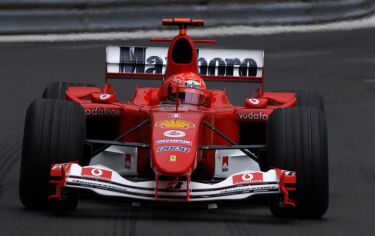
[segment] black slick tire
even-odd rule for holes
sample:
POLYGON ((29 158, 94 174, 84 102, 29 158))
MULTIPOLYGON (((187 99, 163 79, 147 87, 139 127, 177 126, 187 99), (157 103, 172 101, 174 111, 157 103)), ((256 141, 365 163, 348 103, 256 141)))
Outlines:
POLYGON ((67 210, 76 208, 78 201, 78 194, 74 191, 66 191, 64 199, 60 200, 48 200, 48 197, 55 192, 55 186, 49 183, 51 164, 58 163, 64 163, 74 161, 78 161, 81 165, 82 161, 85 133, 85 115, 83 109, 79 104, 69 101, 54 99, 38 99, 31 103, 27 110, 25 122, 22 152, 19 191, 19 197, 24 206, 29 209, 56 209, 67 210))
POLYGON ((82 82, 52 82, 47 85, 43 92, 42 98, 61 99, 66 99, 66 97, 65 93, 67 89, 69 86, 84 87, 95 87, 97 86, 86 83, 82 82))
POLYGON ((296 107, 314 107, 322 111, 323 113, 325 110, 324 101, 321 95, 318 93, 312 90, 306 89, 291 89, 287 90, 281 90, 276 92, 296 93, 296 107))
POLYGON ((313 218, 319 218, 323 216, 327 210, 329 198, 328 173, 328 156, 327 133, 326 120, 322 111, 316 108, 301 107, 278 109, 271 114, 268 123, 268 165, 272 168, 278 168, 286 170, 295 171, 297 180, 296 187, 296 191, 291 196, 296 202, 296 208, 288 207, 283 207, 278 204, 280 199, 271 203, 271 211, 275 216, 282 217, 313 218))

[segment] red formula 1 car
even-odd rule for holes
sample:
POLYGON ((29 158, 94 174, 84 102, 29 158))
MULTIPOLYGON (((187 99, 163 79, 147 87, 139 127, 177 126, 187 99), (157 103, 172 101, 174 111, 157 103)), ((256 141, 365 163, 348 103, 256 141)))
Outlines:
POLYGON ((307 90, 294 90, 267 92, 263 90, 264 70, 264 51, 196 48, 196 44, 214 44, 212 40, 193 40, 187 34, 187 26, 202 26, 204 21, 181 18, 163 19, 163 25, 179 26, 179 34, 172 39, 155 39, 151 41, 171 43, 169 48, 155 47, 107 47, 106 81, 103 89, 84 83, 53 83, 47 86, 42 98, 32 102, 27 111, 24 134, 20 182, 20 199, 27 208, 71 209, 77 206, 80 189, 91 190, 100 195, 121 197, 140 200, 180 202, 215 202, 225 200, 239 200, 261 195, 270 198, 272 214, 281 216, 320 218, 328 208, 328 182, 327 137, 323 100, 317 93, 307 90), (259 84, 255 94, 244 100, 244 106, 233 106, 224 91, 206 89, 205 81, 219 81, 240 82, 244 85, 259 84), (110 79, 138 79, 136 78, 162 80, 161 88, 137 88, 132 98, 126 102, 120 102, 113 87, 109 83, 110 79))

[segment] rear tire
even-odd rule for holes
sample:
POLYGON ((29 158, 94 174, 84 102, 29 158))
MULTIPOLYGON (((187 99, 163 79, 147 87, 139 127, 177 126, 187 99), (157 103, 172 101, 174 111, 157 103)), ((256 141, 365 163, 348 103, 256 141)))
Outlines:
POLYGON ((29 105, 26 115, 23 143, 20 177, 19 192, 19 196, 21 201, 26 208, 35 209, 59 209, 64 210, 75 209, 78 203, 78 192, 66 189, 63 200, 48 200, 48 197, 55 192, 55 185, 49 184, 51 164, 58 163, 64 163, 73 161, 77 161, 82 165, 82 160, 85 135, 85 115, 83 109, 79 104, 69 101, 54 99, 38 99, 29 105))
POLYGON ((284 217, 319 218, 323 216, 327 210, 329 198, 328 173, 328 155, 327 134, 326 121, 323 112, 315 108, 299 107, 295 108, 276 109, 270 116, 268 123, 268 144, 269 148, 268 155, 268 162, 270 167, 293 171, 296 171, 296 191, 290 195, 296 202, 296 208, 288 207, 281 207, 278 200, 271 203, 271 211, 275 216, 284 217))
POLYGON ((93 85, 83 82, 53 82, 48 84, 43 92, 42 98, 61 99, 66 99, 66 94, 65 96, 66 91, 69 86, 82 87, 95 87, 97 86, 93 85))

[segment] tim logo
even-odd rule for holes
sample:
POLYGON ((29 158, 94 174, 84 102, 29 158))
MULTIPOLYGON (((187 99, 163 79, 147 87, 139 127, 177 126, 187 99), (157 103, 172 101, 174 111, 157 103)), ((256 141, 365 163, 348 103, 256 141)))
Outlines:
POLYGON ((131 169, 131 164, 132 166, 131 159, 131 154, 127 153, 125 155, 125 169, 131 169))
POLYGON ((222 172, 227 172, 229 168, 229 157, 227 156, 223 156, 222 159, 222 172))
MULTIPOLYGON (((237 58, 230 55, 215 56, 212 52, 208 53, 200 53, 199 49, 197 49, 197 59, 198 71, 200 75, 221 76, 256 76, 257 72, 258 66, 255 60, 251 58, 237 58)), ((120 47, 120 64, 119 73, 137 73, 158 74, 162 74, 164 66, 167 64, 167 58, 159 55, 150 55, 150 52, 147 52, 147 47, 120 47)))

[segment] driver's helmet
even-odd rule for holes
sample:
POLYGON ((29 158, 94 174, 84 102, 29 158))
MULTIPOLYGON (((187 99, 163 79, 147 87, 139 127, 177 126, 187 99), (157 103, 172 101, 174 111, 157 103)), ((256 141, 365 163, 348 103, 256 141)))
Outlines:
POLYGON ((172 101, 176 101, 178 96, 180 103, 196 105, 204 105, 206 98, 206 87, 204 82, 202 78, 198 74, 192 73, 182 73, 180 74, 176 74, 171 76, 167 81, 168 85, 167 92, 167 100, 172 101))

